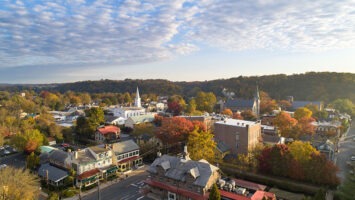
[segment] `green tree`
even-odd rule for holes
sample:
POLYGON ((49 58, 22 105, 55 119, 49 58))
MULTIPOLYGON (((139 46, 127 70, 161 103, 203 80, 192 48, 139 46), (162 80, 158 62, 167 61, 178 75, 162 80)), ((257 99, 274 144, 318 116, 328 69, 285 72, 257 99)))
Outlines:
POLYGON ((195 99, 197 106, 197 110, 209 112, 209 113, 213 112, 213 109, 217 101, 216 96, 211 92, 206 93, 204 92, 198 92, 196 97, 195 99))
POLYGON ((39 164, 39 160, 40 162, 39 156, 37 156, 33 151, 31 154, 26 157, 26 167, 29 169, 35 169, 39 164))
POLYGON ((127 92, 123 94, 123 97, 124 103, 128 104, 132 103, 132 99, 130 94, 127 92))
POLYGON ((355 185, 354 177, 350 177, 350 176, 351 175, 347 176, 345 181, 343 183, 335 193, 334 198, 336 200, 353 200, 354 197, 355 185))
POLYGON ((196 102, 194 98, 192 98, 189 102, 187 106, 187 113, 191 113, 190 114, 195 112, 196 110, 196 106, 197 108, 196 102))
POLYGON ((349 99, 335 99, 331 104, 332 107, 340 111, 341 112, 348 113, 350 115, 355 116, 355 106, 351 100, 349 99))
POLYGON ((196 129, 190 133, 188 137, 188 140, 187 145, 190 155, 190 157, 194 160, 196 160, 205 159, 209 161, 213 161, 215 157, 216 145, 215 141, 213 139, 213 134, 209 133, 210 132, 200 131, 200 132, 196 129))
POLYGON ((38 199, 39 193, 39 182, 36 174, 31 174, 28 170, 18 169, 9 166, 5 168, 0 170, 0 194, 3 195, 4 199, 14 199, 29 200, 38 199))
POLYGON ((209 196, 209 200, 220 200, 221 198, 221 196, 216 184, 214 183, 212 186, 209 196))
POLYGON ((44 143, 45 139, 44 135, 40 133, 40 131, 36 129, 32 129, 34 130, 25 130, 23 133, 17 134, 16 135, 12 137, 10 142, 15 145, 18 149, 23 150, 24 150, 29 153, 33 152, 34 151, 40 146, 44 143))
POLYGON ((58 193, 54 192, 51 192, 48 197, 47 200, 58 200, 59 198, 59 197, 58 193))
POLYGON ((104 110, 103 112, 102 108, 97 107, 93 107, 86 111, 86 115, 88 122, 90 126, 95 127, 92 129, 94 129, 105 122, 104 115, 104 110))

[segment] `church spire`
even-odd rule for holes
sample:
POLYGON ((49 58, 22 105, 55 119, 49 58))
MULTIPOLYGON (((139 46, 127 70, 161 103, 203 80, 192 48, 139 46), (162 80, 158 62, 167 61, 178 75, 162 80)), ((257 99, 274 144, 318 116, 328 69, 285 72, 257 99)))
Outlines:
POLYGON ((141 98, 140 98, 138 86, 137 87, 137 88, 135 100, 135 107, 139 107, 140 109, 141 105, 141 98))

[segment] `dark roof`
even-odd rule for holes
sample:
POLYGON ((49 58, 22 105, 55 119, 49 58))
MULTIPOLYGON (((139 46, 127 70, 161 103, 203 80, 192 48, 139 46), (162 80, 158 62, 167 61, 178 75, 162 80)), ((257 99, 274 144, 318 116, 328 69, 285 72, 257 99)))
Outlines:
POLYGON ((47 177, 47 170, 48 172, 48 180, 50 180, 54 182, 57 182, 67 177, 68 176, 68 172, 53 166, 49 164, 42 164, 38 171, 38 175, 42 177, 47 177))
POLYGON ((56 160, 54 161, 62 163, 64 164, 66 160, 66 159, 70 158, 69 155, 70 154, 61 150, 54 150, 50 152, 49 155, 49 159, 52 160, 56 160))
POLYGON ((321 106, 322 102, 318 101, 293 101, 292 106, 293 109, 296 109, 301 107, 305 107, 307 105, 315 105, 319 107, 321 106))
POLYGON ((213 174, 213 172, 218 170, 218 168, 210 164, 206 160, 195 161, 191 160, 187 160, 167 155, 163 155, 163 156, 156 159, 151 165, 148 170, 148 172, 153 173, 157 173, 157 167, 162 167, 165 171, 164 176, 179 181, 185 181, 188 174, 195 177, 194 185, 197 185, 202 187, 206 187, 208 182, 213 174))
POLYGON ((228 99, 225 104, 225 107, 231 107, 248 108, 252 108, 254 104, 254 100, 250 100, 238 99, 228 99))

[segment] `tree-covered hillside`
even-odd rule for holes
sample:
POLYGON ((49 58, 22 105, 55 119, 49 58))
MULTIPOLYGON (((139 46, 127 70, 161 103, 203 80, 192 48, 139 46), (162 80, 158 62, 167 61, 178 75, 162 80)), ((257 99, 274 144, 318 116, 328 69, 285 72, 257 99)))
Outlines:
POLYGON ((260 90, 267 92, 273 99, 284 99, 288 96, 294 96, 294 100, 321 100, 327 102, 340 98, 347 98, 355 102, 355 74, 351 73, 319 72, 311 72, 303 74, 285 75, 284 74, 261 76, 240 76, 235 78, 206 81, 184 82, 174 82, 160 79, 134 80, 130 79, 122 80, 112 80, 84 81, 72 83, 45 85, 11 85, 1 85, 0 90, 22 90, 28 88, 38 90, 42 90, 46 89, 52 91, 65 92, 69 90, 77 92, 86 92, 93 93, 112 92, 123 93, 125 92, 134 93, 138 85, 141 94, 154 93, 160 95, 167 95, 178 94, 187 97, 195 96, 199 91, 212 92, 218 96, 222 96, 222 90, 225 88, 235 93, 236 97, 247 98, 251 98, 255 92, 256 84, 259 85, 260 90))

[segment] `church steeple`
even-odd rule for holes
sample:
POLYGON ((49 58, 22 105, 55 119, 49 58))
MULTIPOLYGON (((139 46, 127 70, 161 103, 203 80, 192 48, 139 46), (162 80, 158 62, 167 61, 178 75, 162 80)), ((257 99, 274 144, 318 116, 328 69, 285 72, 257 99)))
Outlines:
POLYGON ((258 83, 256 86, 256 91, 254 97, 254 101, 256 104, 256 108, 255 113, 258 119, 259 119, 260 115, 260 96, 258 87, 258 83))
POLYGON ((134 105, 135 107, 139 107, 140 109, 141 105, 141 99, 139 94, 139 90, 137 86, 137 88, 135 100, 135 104, 134 105))

